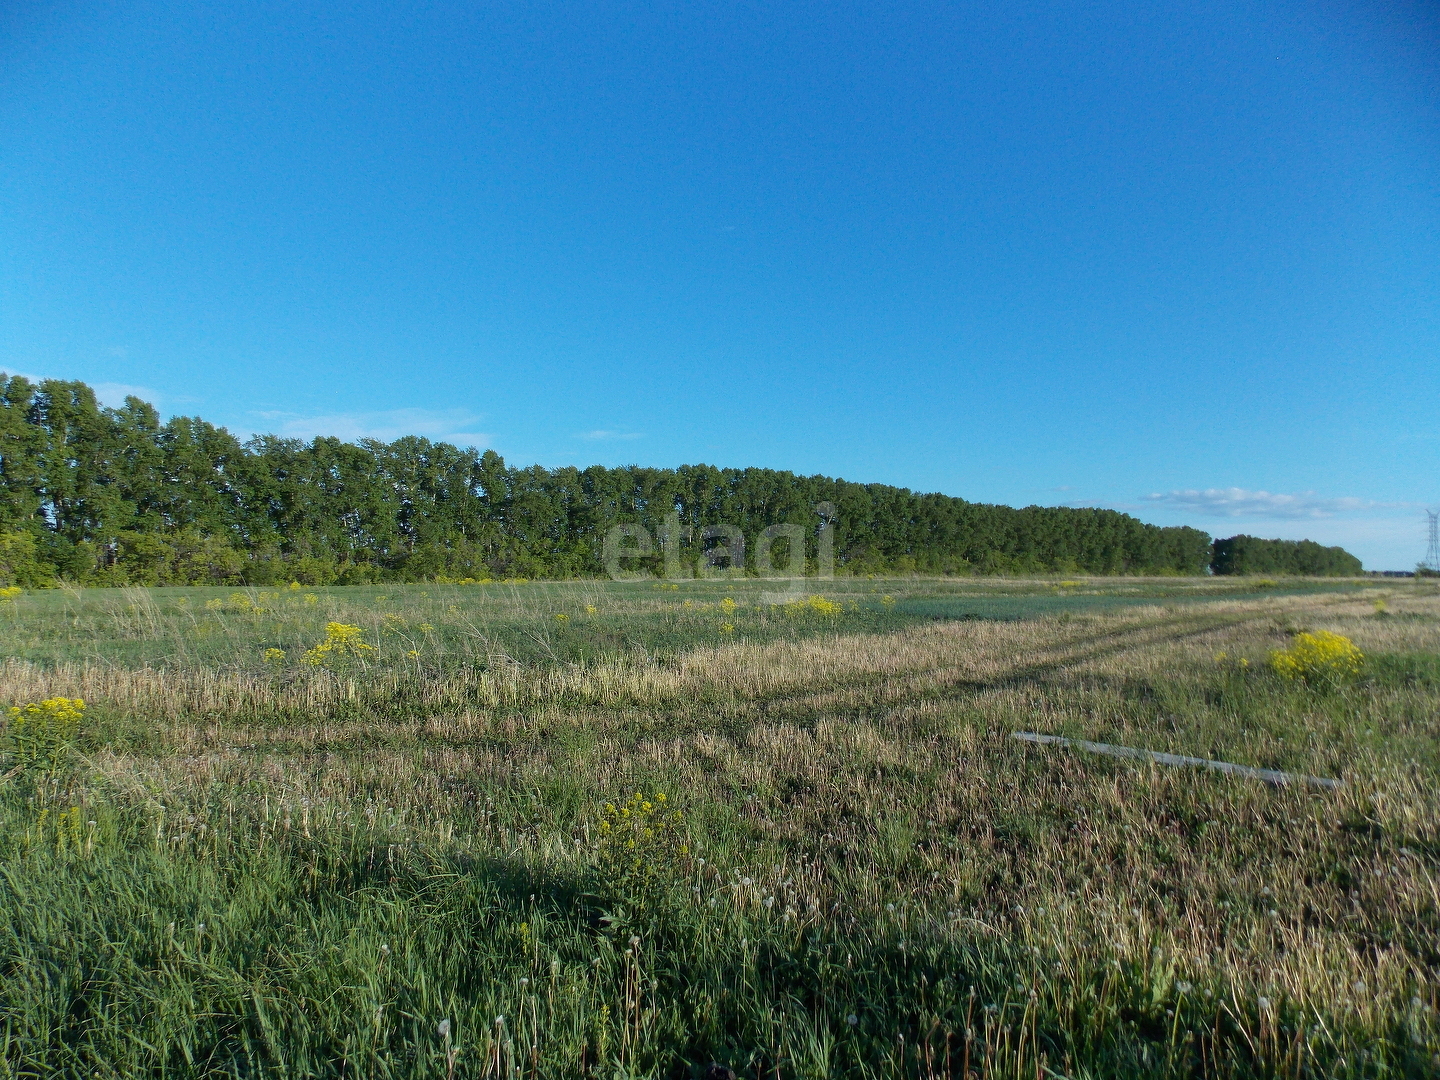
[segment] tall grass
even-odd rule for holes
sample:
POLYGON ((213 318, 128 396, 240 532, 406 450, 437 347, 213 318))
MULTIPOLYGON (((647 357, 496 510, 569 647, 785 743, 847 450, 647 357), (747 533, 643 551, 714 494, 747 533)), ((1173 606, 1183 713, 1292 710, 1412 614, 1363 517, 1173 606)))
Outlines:
POLYGON ((0 1062, 14 1076, 685 1076, 717 1060, 756 1076, 1428 1076, 1440 1069, 1437 754, 1440 598, 1419 588, 1389 589, 1383 615, 1361 591, 1236 596, 1006 621, 910 619, 892 609, 948 598, 924 583, 868 582, 826 593, 848 608, 839 616, 747 606, 733 639, 714 631, 725 595, 588 585, 457 600, 432 588, 249 599, 250 612, 223 593, 173 591, 48 599, 73 622, 44 631, 24 596, 0 634, 17 658, 0 667, 0 701, 84 698, 82 733, 61 767, 16 772, 0 785, 0 1062), (1343 778, 1339 792, 1278 788, 1015 743, 1024 728, 1343 778), (1265 660, 1302 630, 1344 633, 1367 655, 1359 679, 1321 687, 1275 675, 1265 660), (643 849, 643 871, 605 851, 599 825, 635 791, 683 811, 683 841, 643 849), (361 626, 384 656, 331 668, 264 664, 263 648, 312 648, 328 619, 361 626), (480 645, 531 632, 559 641, 587 617, 611 620, 619 643, 581 658, 503 659, 480 645), (404 618, 407 649, 385 627, 387 614, 404 618))

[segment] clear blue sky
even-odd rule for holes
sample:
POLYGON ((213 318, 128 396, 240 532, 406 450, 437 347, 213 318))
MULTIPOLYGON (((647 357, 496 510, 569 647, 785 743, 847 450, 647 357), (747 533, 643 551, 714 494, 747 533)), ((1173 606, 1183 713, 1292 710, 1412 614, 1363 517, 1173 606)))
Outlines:
POLYGON ((1410 568, 1424 553, 1422 506, 1440 503, 1440 21, 1433 3, 767 3, 132 3, 6 4, 0 29, 0 368, 29 375, 87 379, 113 400, 135 387, 167 413, 199 414, 243 434, 429 435, 496 449, 514 463, 769 466, 1001 502, 1116 506, 1158 523, 1344 543, 1374 568, 1410 568))

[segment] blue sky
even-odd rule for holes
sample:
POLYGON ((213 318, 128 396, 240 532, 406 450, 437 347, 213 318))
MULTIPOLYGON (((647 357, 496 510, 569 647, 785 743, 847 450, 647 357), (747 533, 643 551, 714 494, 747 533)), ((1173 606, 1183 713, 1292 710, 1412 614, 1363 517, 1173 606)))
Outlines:
POLYGON ((1440 501, 1440 14, 1424 3, 894 4, 151 3, 7 4, 0 23, 0 368, 31 375, 86 379, 116 401, 131 387, 169 413, 198 414, 238 431, 392 437, 411 432, 496 449, 514 463, 768 466, 1001 502, 1116 506, 1158 523, 1344 543, 1372 568, 1410 568, 1424 553, 1423 507, 1440 501))

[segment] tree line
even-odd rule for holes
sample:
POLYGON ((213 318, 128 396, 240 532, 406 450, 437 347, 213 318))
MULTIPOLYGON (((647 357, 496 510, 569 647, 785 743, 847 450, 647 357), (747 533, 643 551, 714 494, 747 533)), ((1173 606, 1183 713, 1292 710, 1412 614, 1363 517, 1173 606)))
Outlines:
POLYGON ((1294 541, 1262 539, 1242 534, 1226 539, 1217 539, 1212 546, 1211 568, 1215 574, 1256 575, 1355 576, 1363 573, 1361 561, 1357 557, 1338 546, 1327 547, 1308 540, 1294 541))
POLYGON ((673 513, 693 537, 680 554, 691 565, 704 558, 703 527, 731 524, 753 539, 771 525, 796 524, 806 529, 807 557, 813 566, 821 529, 830 525, 837 573, 987 573, 1202 574, 1214 556, 1209 535, 1189 527, 1158 528, 1114 510, 1000 506, 892 487, 760 468, 510 467, 499 455, 417 437, 349 443, 326 436, 307 441, 264 435, 245 442, 200 418, 177 416, 163 423, 152 405, 130 396, 120 408, 103 407, 83 382, 0 375, 0 579, 35 588, 61 580, 82 584, 310 584, 599 576, 603 537, 615 524, 639 523, 658 536, 673 513))

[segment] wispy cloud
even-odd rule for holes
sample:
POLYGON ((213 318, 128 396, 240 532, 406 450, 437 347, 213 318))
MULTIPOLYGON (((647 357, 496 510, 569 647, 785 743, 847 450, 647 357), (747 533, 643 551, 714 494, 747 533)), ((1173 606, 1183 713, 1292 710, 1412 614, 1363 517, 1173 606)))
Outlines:
POLYGON ((465 409, 434 410, 419 408, 403 408, 383 411, 343 413, 313 416, 274 411, 252 413, 262 421, 265 432, 289 438, 311 439, 317 436, 329 436, 351 441, 367 438, 390 442, 410 434, 464 446, 484 447, 490 444, 492 435, 472 430, 481 418, 465 409))
POLYGON ((1314 519, 1327 518, 1348 512, 1411 508, 1411 504, 1368 500, 1354 497, 1322 497, 1313 492, 1287 494, 1231 487, 1200 490, 1183 490, 1151 494, 1145 499, 1148 503, 1166 505, 1214 517, 1258 517, 1274 519, 1314 519))
POLYGON ((578 434, 577 438, 595 441, 616 440, 631 440, 644 437, 642 433, 625 433, 606 430, 597 430, 578 434))

